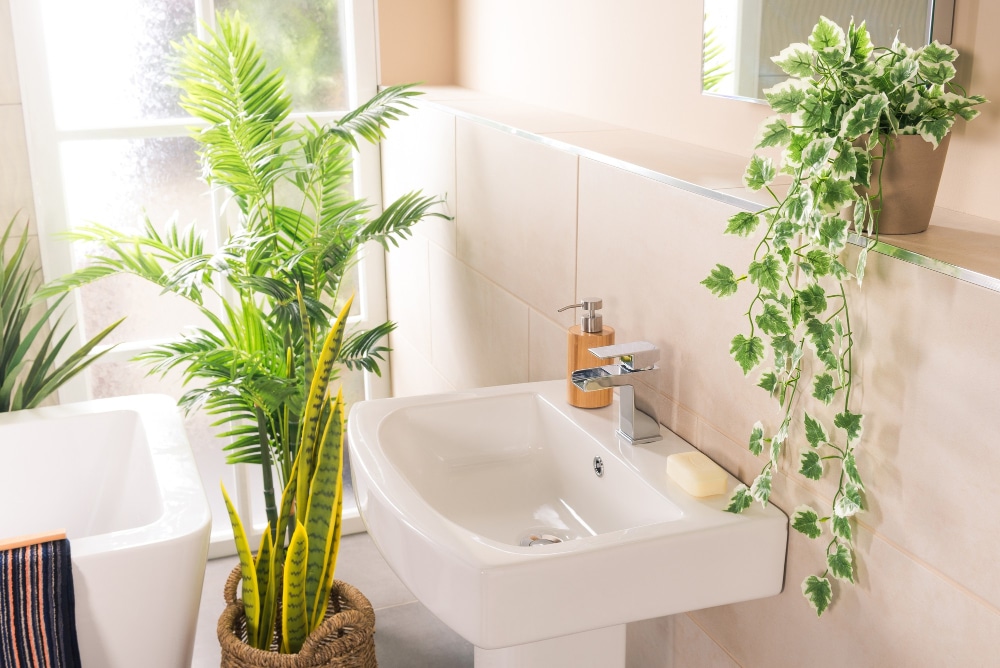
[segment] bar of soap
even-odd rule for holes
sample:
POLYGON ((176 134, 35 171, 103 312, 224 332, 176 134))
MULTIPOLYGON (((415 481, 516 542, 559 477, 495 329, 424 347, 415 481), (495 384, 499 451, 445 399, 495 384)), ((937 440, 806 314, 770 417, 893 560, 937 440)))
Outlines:
POLYGON ((724 494, 726 490, 728 477, 726 471, 698 450, 671 455, 667 458, 666 473, 689 494, 695 497, 703 497, 724 494))

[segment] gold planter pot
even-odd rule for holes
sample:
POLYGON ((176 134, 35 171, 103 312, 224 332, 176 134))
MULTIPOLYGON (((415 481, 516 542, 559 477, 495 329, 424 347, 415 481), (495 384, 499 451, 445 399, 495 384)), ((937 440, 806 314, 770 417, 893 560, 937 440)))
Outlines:
POLYGON ((222 652, 221 668, 377 668, 374 640, 375 620, 374 610, 366 597, 351 585, 335 580, 331 592, 325 619, 306 639, 301 650, 295 654, 280 654, 277 650, 281 638, 277 632, 271 651, 260 650, 247 645, 246 619, 242 602, 236 598, 237 587, 241 579, 240 567, 236 566, 227 580, 224 591, 227 606, 219 620, 217 630, 222 652))
MULTIPOLYGON (((951 135, 947 134, 936 149, 918 135, 894 136, 885 160, 873 159, 871 187, 866 193, 871 197, 878 193, 881 178, 882 200, 878 228, 879 235, 895 235, 919 233, 927 229, 931 217, 951 135)), ((883 153, 877 148, 872 158, 878 158, 883 153)))

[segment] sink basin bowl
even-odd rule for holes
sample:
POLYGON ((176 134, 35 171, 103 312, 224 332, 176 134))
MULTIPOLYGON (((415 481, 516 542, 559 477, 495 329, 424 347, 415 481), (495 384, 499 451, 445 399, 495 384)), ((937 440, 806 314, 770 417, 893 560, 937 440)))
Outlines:
MULTIPOLYGON (((698 499, 688 495, 665 475, 666 457, 694 448, 664 428, 662 441, 635 447, 616 437, 618 406, 583 411, 565 404, 563 381, 497 387, 450 394, 369 401, 355 405, 350 416, 351 472, 361 514, 369 533, 393 570, 428 609, 478 648, 493 650, 619 625, 633 621, 777 594, 782 588, 788 519, 777 509, 755 507, 738 516, 724 511, 729 494, 698 499)), ((729 492, 739 483, 730 477, 729 492)))

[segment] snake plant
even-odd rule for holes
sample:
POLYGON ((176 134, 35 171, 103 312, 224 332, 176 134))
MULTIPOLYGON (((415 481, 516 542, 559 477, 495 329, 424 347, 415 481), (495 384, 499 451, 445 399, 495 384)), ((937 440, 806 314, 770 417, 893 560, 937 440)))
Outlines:
POLYGON ((348 300, 326 337, 312 375, 309 392, 302 407, 300 446, 282 495, 280 512, 274 525, 269 523, 255 558, 252 553, 243 525, 223 486, 223 493, 233 527, 242 575, 242 595, 249 645, 265 651, 272 646, 275 631, 280 625, 281 653, 297 653, 306 638, 324 619, 333 579, 340 539, 343 496, 344 402, 341 390, 333 398, 328 391, 334 365, 341 350, 347 317, 352 300, 348 300), (281 603, 281 619, 277 621, 279 596, 281 603))
MULTIPOLYGON (((275 488, 269 464, 274 462, 281 485, 287 485, 300 442, 302 397, 306 394, 323 332, 333 319, 343 278, 363 244, 374 241, 387 248, 408 235, 413 224, 432 214, 438 199, 411 192, 374 213, 371 206, 351 194, 352 154, 361 140, 378 143, 390 121, 406 114, 415 93, 407 86, 391 86, 328 126, 309 119, 297 124, 289 118, 291 104, 280 70, 269 70, 247 26, 238 14, 220 14, 217 29, 204 40, 189 35, 179 46, 175 83, 181 91, 181 106, 204 125, 191 131, 199 146, 205 179, 237 212, 238 224, 213 253, 192 226, 183 232, 170 225, 164 234, 149 220, 137 235, 95 224, 76 229, 69 238, 103 246, 104 251, 90 259, 91 264, 59 282, 54 289, 79 286, 112 274, 135 274, 195 304, 208 323, 138 356, 154 374, 181 368, 188 388, 179 403, 189 411, 202 406, 228 429, 221 436, 234 439, 226 446, 228 462, 262 464, 266 510, 272 525, 276 522, 275 488), (206 296, 211 294, 222 304, 221 313, 206 296)), ((394 326, 388 322, 351 334, 338 349, 337 362, 348 368, 377 372, 388 348, 381 342, 394 326)))
POLYGON ((113 323, 63 360, 60 356, 73 328, 69 327, 57 336, 62 318, 60 307, 66 294, 59 295, 33 319, 30 313, 31 307, 41 299, 37 293, 39 269, 27 259, 28 234, 26 227, 8 256, 7 248, 17 217, 8 223, 0 238, 0 362, 0 413, 36 407, 65 383, 110 349, 91 355, 93 351, 121 321, 113 323))

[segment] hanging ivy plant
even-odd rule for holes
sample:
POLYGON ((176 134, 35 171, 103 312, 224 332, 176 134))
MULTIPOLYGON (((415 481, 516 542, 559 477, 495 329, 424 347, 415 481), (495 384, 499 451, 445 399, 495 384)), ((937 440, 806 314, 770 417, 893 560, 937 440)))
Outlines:
POLYGON ((792 44, 773 59, 791 78, 764 92, 776 114, 763 123, 757 148, 782 148, 780 162, 754 154, 743 177, 748 188, 770 192, 775 204, 757 212, 740 212, 730 218, 724 233, 744 237, 761 236, 746 271, 739 275, 720 263, 702 283, 718 298, 733 295, 746 282, 754 295, 746 314, 747 331, 732 338, 729 351, 746 376, 766 363, 756 383, 781 405, 780 422, 771 430, 760 420, 750 429, 749 448, 754 455, 768 454, 767 462, 749 487, 740 485, 726 510, 739 513, 756 501, 766 505, 771 495, 773 476, 791 432, 801 428, 805 442, 798 461, 798 473, 811 481, 832 473, 838 480, 837 490, 827 511, 801 506, 793 510, 792 527, 810 538, 828 540, 823 571, 805 578, 801 589, 818 616, 833 602, 832 579, 855 583, 854 529, 850 520, 865 508, 866 489, 856 462, 865 418, 856 407, 854 353, 856 343, 846 286, 852 280, 862 285, 868 251, 876 244, 882 187, 872 183, 876 163, 890 154, 896 135, 919 135, 936 147, 959 117, 971 121, 986 98, 968 95, 954 83, 956 50, 936 42, 916 50, 896 41, 889 48, 874 47, 864 24, 850 24, 847 31, 822 16, 806 43, 792 44), (847 268, 844 254, 851 227, 865 235, 856 265, 847 268), (772 186, 780 172, 792 180, 783 196, 772 186))

